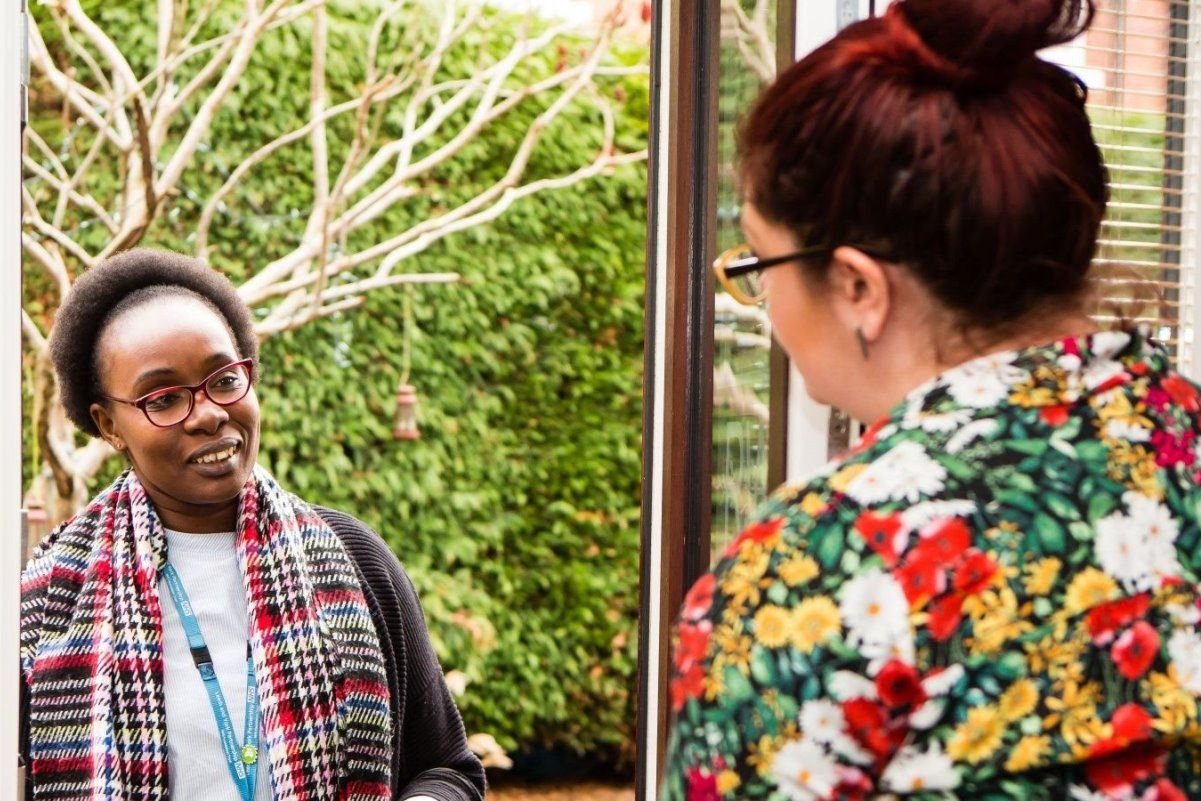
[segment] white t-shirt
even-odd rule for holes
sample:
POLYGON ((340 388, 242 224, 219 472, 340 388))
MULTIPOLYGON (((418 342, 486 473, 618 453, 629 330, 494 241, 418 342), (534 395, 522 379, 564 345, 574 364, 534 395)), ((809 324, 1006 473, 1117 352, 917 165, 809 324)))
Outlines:
MULTIPOLYGON (((240 744, 244 735, 248 620, 242 576, 236 557, 234 533, 193 534, 166 530, 169 560, 181 579, 199 623, 240 744)), ((171 801, 241 801, 241 795, 233 780, 220 741, 216 720, 205 686, 193 660, 182 623, 165 581, 160 579, 159 589, 163 619, 164 653, 164 683, 170 792, 171 801)), ((273 801, 272 792, 261 735, 255 801, 273 801)))

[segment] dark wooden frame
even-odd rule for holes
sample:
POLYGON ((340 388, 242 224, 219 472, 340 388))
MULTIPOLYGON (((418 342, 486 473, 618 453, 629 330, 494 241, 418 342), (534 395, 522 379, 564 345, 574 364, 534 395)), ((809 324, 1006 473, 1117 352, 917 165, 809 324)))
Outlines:
MULTIPOLYGON (((708 263, 714 248, 717 108, 716 79, 721 0, 655 0, 652 11, 652 77, 648 212, 645 373, 643 444, 642 586, 644 590, 640 627, 638 744, 644 748, 653 729, 660 769, 665 755, 668 706, 649 697, 649 654, 652 648, 659 655, 657 683, 666 698, 671 626, 687 586, 709 566, 713 343, 713 285, 708 263), (660 281, 666 281, 665 330, 669 333, 663 367, 665 407, 663 420, 655 420, 656 332, 656 300, 660 281), (662 588, 657 641, 651 641, 652 628, 645 590, 654 585, 662 588), (670 199, 664 227, 667 256, 665 268, 657 263, 660 231, 658 199, 665 191, 670 199), (654 486, 651 473, 657 429, 662 425, 662 488, 654 486), (654 575, 648 555, 655 546, 652 533, 657 525, 662 533, 660 569, 654 575), (658 185, 662 137, 667 137, 666 185, 658 185), (664 72, 671 77, 667 107, 659 101, 664 72), (652 520, 652 499, 662 491, 662 519, 652 520), (659 28, 664 4, 669 8, 670 31, 659 28), (665 64, 664 38, 671 42, 669 64, 665 64)), ((646 775, 645 755, 639 756, 635 796, 641 801, 660 777, 646 775)))
MULTIPOLYGON (((686 589, 710 566, 713 335, 713 284, 709 264, 715 249, 717 162, 717 108, 720 0, 655 0, 652 13, 652 64, 651 143, 649 168, 645 372, 643 448, 642 586, 644 590, 640 628, 638 742, 643 749, 653 733, 657 751, 655 764, 662 770, 668 724, 668 687, 671 626, 686 589), (664 387, 656 388, 656 301, 661 281, 666 281, 664 387), (645 589, 661 588, 656 640, 651 641, 653 627, 645 589), (654 486, 651 472, 658 433, 661 425, 662 487, 654 486), (659 699, 650 699, 649 654, 657 652, 659 699), (653 530, 658 526, 661 532, 659 569, 652 573, 653 530), (659 388, 666 399, 663 419, 655 420, 654 396, 659 388), (662 138, 667 136, 665 185, 659 185, 662 138), (658 218, 658 200, 664 191, 670 199, 665 222, 658 218), (664 74, 670 76, 669 101, 664 108, 659 98, 664 74), (652 519, 652 500, 661 491, 662 513, 659 520, 652 519), (656 262, 662 236, 666 236, 666 270, 656 262), (670 11, 670 30, 659 29, 664 3, 670 11), (671 64, 664 64, 664 37, 671 42, 671 64)), ((773 343, 770 362, 768 489, 786 479, 790 366, 783 351, 773 343)), ((790 65, 795 57, 795 5, 783 0, 777 16, 777 63, 790 65)), ((635 796, 642 801, 660 777, 646 775, 646 755, 639 755, 635 796)))
MULTIPOLYGON (((790 368, 787 356, 777 341, 772 339, 769 361, 770 388, 769 403, 767 492, 785 481, 787 477, 789 400, 790 394, 790 368)), ((792 64, 796 59, 796 3, 785 0, 777 6, 776 47, 777 72, 792 64)))

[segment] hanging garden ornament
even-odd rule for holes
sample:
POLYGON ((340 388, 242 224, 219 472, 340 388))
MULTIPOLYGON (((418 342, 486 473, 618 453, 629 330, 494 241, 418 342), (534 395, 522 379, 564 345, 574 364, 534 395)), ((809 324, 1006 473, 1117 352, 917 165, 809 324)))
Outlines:
POLYGON ((412 330, 414 326, 412 302, 412 286, 406 283, 404 295, 402 373, 398 384, 393 429, 394 440, 420 440, 420 431, 418 427, 418 401, 415 387, 409 383, 412 353, 412 330))
POLYGON ((417 417, 418 401, 415 387, 402 381, 397 388, 396 406, 393 429, 393 437, 397 440, 416 440, 421 438, 417 417))

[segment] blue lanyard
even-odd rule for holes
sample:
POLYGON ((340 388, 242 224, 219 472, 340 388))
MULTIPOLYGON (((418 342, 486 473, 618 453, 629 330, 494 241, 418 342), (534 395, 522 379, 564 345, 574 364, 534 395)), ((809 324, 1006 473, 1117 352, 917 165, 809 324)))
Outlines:
POLYGON ((231 716, 218 682, 212 660, 181 579, 169 562, 162 570, 185 631, 191 654, 205 686, 216 720, 222 746, 231 775, 244 801, 253 801, 257 776, 259 722, 257 684, 252 658, 247 645, 247 676, 243 746, 238 748, 231 716))

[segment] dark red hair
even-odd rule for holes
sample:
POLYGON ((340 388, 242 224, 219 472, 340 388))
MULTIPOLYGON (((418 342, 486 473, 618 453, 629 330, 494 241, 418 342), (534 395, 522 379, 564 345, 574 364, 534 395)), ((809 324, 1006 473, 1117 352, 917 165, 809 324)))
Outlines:
POLYGON ((1107 174, 1085 111, 1085 89, 1072 74, 1035 56, 1039 49, 1071 40, 1088 26, 1094 13, 1093 0, 907 0, 893 4, 883 16, 854 24, 784 72, 759 97, 741 131, 740 151, 746 196, 766 220, 789 227, 802 246, 860 245, 874 254, 904 264, 967 326, 989 328, 1015 321, 1052 300, 1081 298, 1108 196, 1107 174))

